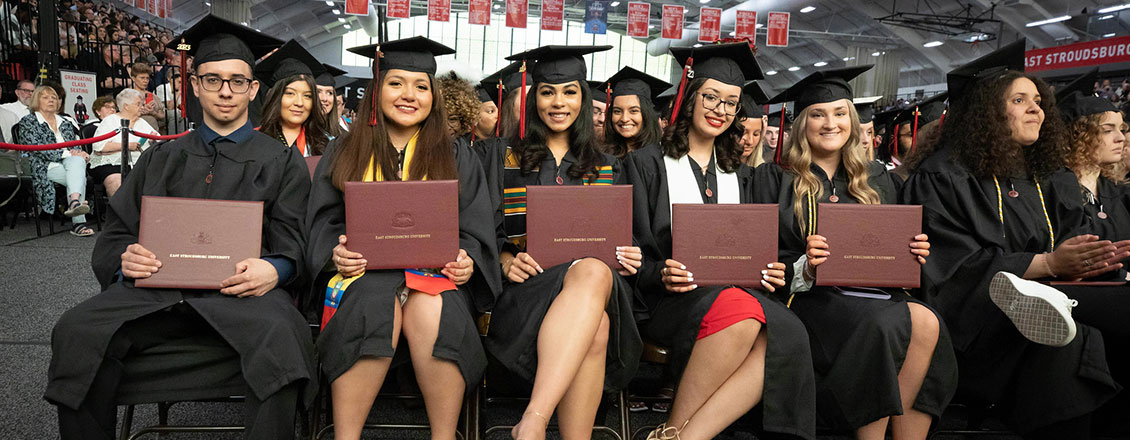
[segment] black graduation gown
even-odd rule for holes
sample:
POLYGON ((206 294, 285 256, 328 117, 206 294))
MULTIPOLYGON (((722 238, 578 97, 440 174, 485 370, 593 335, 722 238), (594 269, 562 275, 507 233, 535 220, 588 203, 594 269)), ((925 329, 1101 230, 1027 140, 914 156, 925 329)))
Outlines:
POLYGON ((1092 201, 1084 195, 1082 199, 1084 210, 1093 223, 1096 233, 1103 239, 1114 241, 1130 239, 1130 193, 1125 185, 1116 183, 1105 177, 1099 176, 1097 183, 1097 200, 1092 201), (1104 215, 1100 216, 1101 211, 1104 215))
POLYGON ((296 272, 302 267, 304 239, 301 232, 310 185, 305 161, 296 151, 257 131, 244 143, 219 143, 216 149, 204 143, 196 130, 181 138, 146 150, 109 204, 106 223, 92 253, 92 268, 104 291, 67 311, 54 330, 52 355, 46 399, 75 409, 83 401, 113 335, 122 324, 183 302, 194 308, 240 355, 245 379, 260 399, 266 398, 282 387, 299 380, 307 380, 306 399, 311 403, 317 385, 310 329, 282 284, 261 297, 238 298, 207 290, 148 289, 135 287, 132 280, 119 281, 120 257, 128 245, 137 242, 142 195, 236 200, 264 202, 262 256, 290 259, 296 272), (210 185, 204 181, 210 170, 215 174, 210 185))
POLYGON ((904 202, 923 205, 924 226, 932 244, 931 255, 924 267, 922 297, 938 310, 951 330, 962 372, 960 387, 963 393, 979 400, 1001 404, 1013 429, 1028 431, 1094 411, 1122 388, 1113 381, 1105 356, 1102 332, 1079 322, 1076 338, 1065 347, 1057 348, 1035 344, 1022 337, 1002 311, 993 304, 988 296, 990 279, 1000 270, 1022 276, 1036 254, 1049 251, 1052 242, 1046 222, 1051 221, 1056 244, 1081 233, 1095 232, 1082 206, 1078 180, 1064 169, 1039 180, 1048 216, 1047 220, 1033 179, 998 177, 1004 219, 1001 223, 996 186, 992 178, 977 178, 956 162, 949 150, 940 150, 925 160, 909 178, 899 198, 904 202), (1014 187, 1019 196, 1014 198, 1007 194, 1014 187))
MULTIPOLYGON (((679 373, 684 369, 696 340, 703 319, 721 291, 730 286, 701 287, 687 293, 669 293, 663 285, 660 271, 672 254, 671 215, 666 169, 662 149, 656 145, 631 152, 625 161, 631 173, 634 190, 634 233, 644 255, 636 286, 648 307, 650 318, 639 323, 643 335, 669 349, 668 366, 679 373)), ((815 383, 807 334, 801 321, 777 299, 759 290, 742 289, 759 301, 765 313, 767 342, 764 389, 760 407, 763 430, 810 439, 815 438, 815 383)), ((742 165, 737 171, 741 203, 751 203, 752 168, 742 165)), ((716 194, 709 198, 711 203, 718 203, 716 194)))
MULTIPOLYGON (((487 350, 508 370, 532 384, 537 368, 537 336, 546 313, 563 286, 564 279, 571 264, 563 263, 549 268, 521 283, 510 282, 508 278, 503 278, 503 292, 499 297, 492 312, 490 327, 485 343, 487 350)), ((501 201, 496 212, 496 237, 500 250, 516 253, 524 251, 525 220, 524 203, 520 213, 505 215, 505 201, 502 197, 502 188, 523 188, 534 185, 555 185, 558 167, 552 155, 548 155, 537 170, 527 174, 522 173, 513 155, 508 158, 508 148, 505 141, 491 139, 480 144, 484 148, 490 148, 482 155, 489 162, 483 166, 497 174, 493 177, 501 201)), ((643 307, 633 296, 633 290, 629 281, 612 268, 612 292, 605 311, 609 317, 610 324, 605 375, 605 390, 609 392, 617 391, 627 385, 635 374, 642 349, 642 342, 633 318, 635 310, 643 307)), ((611 179, 613 184, 627 184, 628 180, 620 161, 604 153, 602 180, 611 179)), ((570 151, 561 161, 560 172, 564 185, 583 185, 583 179, 568 176, 569 167, 577 160, 570 151)))
MULTIPOLYGON (((474 262, 474 273, 469 281, 456 289, 441 293, 443 300, 438 336, 433 349, 433 356, 454 362, 459 368, 467 387, 475 386, 485 369, 486 359, 474 319, 477 315, 490 309, 501 287, 497 249, 494 240, 493 213, 488 202, 487 186, 478 159, 458 140, 454 145, 459 181, 459 210, 460 246, 474 262)), ((409 361, 406 342, 401 340, 394 351, 392 337, 396 290, 405 283, 404 270, 369 270, 346 289, 337 311, 318 337, 317 346, 325 378, 331 382, 349 369, 363 356, 394 357, 394 366, 409 361)), ((338 236, 345 234, 345 208, 342 192, 333 186, 330 173, 337 146, 332 141, 315 170, 306 224, 310 244, 307 250, 307 270, 314 282, 309 306, 320 316, 328 280, 337 272, 332 260, 332 250, 338 243, 338 236)))
MULTIPOLYGON (((890 290, 891 300, 879 300, 845 296, 831 287, 813 286, 810 291, 796 294, 791 298, 791 310, 797 314, 808 330, 817 378, 817 426, 838 429, 856 429, 881 418, 904 413, 899 392, 898 376, 910 342, 911 324, 907 301, 918 302, 904 290, 890 290)), ((805 253, 807 243, 793 209, 794 175, 775 163, 759 166, 754 173, 754 202, 779 204, 779 260, 785 264, 788 286, 778 290, 784 295, 790 294, 794 263, 805 253)), ((941 323, 939 337, 926 378, 912 407, 938 419, 953 396, 957 383, 957 365, 945 324, 941 323)), ((823 183, 823 193, 817 203, 828 203, 834 187, 840 203, 858 203, 848 192, 847 174, 842 165, 830 181, 820 167, 812 165, 811 170, 823 183)), ((895 203, 899 180, 878 163, 868 163, 869 185, 878 192, 882 203, 895 203)))

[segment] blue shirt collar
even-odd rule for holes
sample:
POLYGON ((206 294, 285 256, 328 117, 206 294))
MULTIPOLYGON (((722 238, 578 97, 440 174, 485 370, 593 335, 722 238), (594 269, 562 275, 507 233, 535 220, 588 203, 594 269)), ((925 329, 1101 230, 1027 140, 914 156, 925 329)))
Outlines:
POLYGON ((222 136, 213 130, 206 124, 202 124, 198 130, 199 135, 205 144, 212 144, 224 141, 230 142, 238 144, 247 140, 252 136, 254 131, 249 119, 244 125, 226 136, 222 136))

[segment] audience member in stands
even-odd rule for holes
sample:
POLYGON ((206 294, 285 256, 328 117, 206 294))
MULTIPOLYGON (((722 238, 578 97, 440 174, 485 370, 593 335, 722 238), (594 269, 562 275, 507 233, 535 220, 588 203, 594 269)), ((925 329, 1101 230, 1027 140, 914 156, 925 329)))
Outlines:
MULTIPOLYGON (((114 196, 121 184, 122 136, 116 136, 107 140, 94 143, 89 165, 91 178, 105 186, 107 195, 114 196)), ((108 116, 99 124, 95 137, 111 132, 122 127, 121 120, 128 120, 132 131, 155 135, 159 133, 140 115, 145 101, 143 93, 135 89, 125 89, 116 96, 118 112, 108 116)), ((132 166, 150 144, 148 140, 130 134, 127 143, 130 154, 128 165, 132 166)))
MULTIPOLYGON (((50 215, 55 212, 56 190, 55 183, 65 186, 67 193, 65 215, 72 218, 71 235, 88 236, 95 234, 93 230, 85 225, 85 214, 91 211, 85 200, 86 182, 86 163, 90 156, 79 147, 72 148, 29 152, 33 185, 41 209, 50 215)), ((60 100, 54 89, 48 86, 38 86, 33 92, 30 108, 31 113, 21 119, 19 123, 19 137, 15 143, 30 145, 44 145, 75 140, 79 139, 78 127, 70 118, 58 115, 60 100)))
POLYGON ((37 46, 30 24, 32 21, 32 4, 21 2, 15 4, 15 13, 7 17, 7 22, 4 27, 6 32, 3 33, 5 38, 4 45, 19 50, 36 50, 37 46))
POLYGON ((22 80, 17 83, 15 91, 17 99, 18 100, 0 105, 0 108, 7 110, 13 114, 18 118, 22 118, 30 113, 29 107, 35 87, 34 82, 27 80, 22 80))
POLYGON ((98 85, 97 90, 99 95, 114 94, 126 86, 127 88, 129 75, 124 66, 120 63, 121 57, 120 55, 122 46, 111 44, 107 44, 102 47, 102 56, 96 69, 96 73, 98 80, 98 85))
POLYGON ((153 93, 148 91, 148 87, 152 73, 152 67, 146 62, 139 61, 132 64, 130 70, 130 76, 133 89, 141 92, 143 99, 140 116, 148 122, 150 126, 155 128, 160 126, 161 121, 165 120, 165 108, 158 106, 159 102, 155 97, 153 93))
POLYGON ((113 97, 109 96, 99 96, 95 101, 93 106, 95 118, 86 123, 81 129, 82 138, 87 139, 93 137, 98 128, 99 124, 107 117, 117 112, 118 108, 113 97))
POLYGON ((168 77, 164 83, 157 87, 154 93, 158 108, 163 110, 165 114, 163 124, 165 133, 178 133, 186 129, 187 126, 180 112, 181 92, 181 76, 178 70, 175 70, 166 68, 162 70, 168 77))

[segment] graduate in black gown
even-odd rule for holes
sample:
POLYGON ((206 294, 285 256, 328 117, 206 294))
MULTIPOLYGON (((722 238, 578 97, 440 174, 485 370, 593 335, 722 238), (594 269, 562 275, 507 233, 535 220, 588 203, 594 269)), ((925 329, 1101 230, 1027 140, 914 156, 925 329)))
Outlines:
MULTIPOLYGON (((710 439, 759 404, 763 430, 810 440, 815 437, 815 384, 807 335, 801 322, 779 301, 760 290, 730 286, 698 286, 683 263, 672 259, 672 203, 726 204, 751 203, 752 170, 741 162, 742 147, 738 143, 737 119, 740 114, 744 79, 762 76, 749 45, 743 42, 694 48, 694 80, 688 80, 675 123, 664 136, 662 145, 651 145, 629 154, 633 172, 635 235, 644 252, 644 261, 636 284, 648 307, 648 317, 639 323, 643 336, 669 350, 668 367, 681 376, 670 415, 648 438, 710 439)), ((759 288, 770 292, 785 285, 785 264, 763 260, 759 288)), ((684 62, 693 48, 672 48, 677 59, 684 62)))
POLYGON ((754 169, 764 162, 763 149, 763 136, 768 120, 764 112, 763 103, 767 102, 768 98, 756 80, 750 80, 743 86, 741 111, 737 121, 741 131, 739 142, 743 149, 741 158, 744 164, 754 169))
MULTIPOLYGON (((789 142, 783 148, 780 164, 766 164, 755 170, 755 203, 779 203, 780 218, 779 229, 780 260, 789 265, 786 279, 790 280, 788 305, 803 321, 809 333, 817 382, 817 426, 853 430, 860 439, 882 439, 889 426, 894 439, 923 439, 927 434, 932 420, 940 417, 956 388, 957 368, 947 332, 934 312, 904 290, 890 289, 877 298, 859 297, 851 287, 811 286, 821 263, 835 257, 837 244, 817 234, 815 213, 818 203, 847 203, 870 204, 895 203, 899 181, 876 162, 868 161, 858 145, 860 125, 851 100, 852 92, 847 82, 872 66, 861 66, 815 72, 774 98, 773 102, 794 101, 797 112, 789 142)), ((915 236, 906 249, 924 263, 930 248, 926 234, 915 236)))
MULTIPOLYGON (((1130 254, 1127 243, 1099 239, 1082 205, 1078 180, 1062 166, 1069 139, 1048 85, 1038 78, 1010 69, 1023 69, 1024 40, 949 73, 951 104, 938 149, 912 172, 899 199, 923 206, 924 227, 935 246, 923 273, 923 297, 940 312, 951 330, 961 369, 960 391, 970 400, 996 404, 1011 427, 1028 438, 1091 438, 1092 414, 1123 390, 1118 378, 1126 376, 1126 364, 1114 365, 1109 354, 1126 352, 1128 303, 1124 287, 1066 286, 1049 287, 1025 280, 1072 280, 1094 277, 1121 268, 1117 262, 1130 254)), ((1124 410, 1117 417, 1125 428, 1124 410)))
POLYGON ((348 131, 348 125, 340 113, 337 103, 338 96, 336 90, 336 77, 345 75, 347 72, 333 65, 322 63, 322 73, 318 73, 312 68, 315 74, 318 101, 327 122, 327 133, 330 139, 341 137, 348 131))
POLYGON ((549 419, 556 411, 562 438, 590 438, 603 391, 614 392, 627 385, 636 370, 642 346, 634 318, 635 302, 627 278, 635 274, 641 263, 640 249, 631 243, 617 243, 618 267, 611 267, 596 258, 583 258, 549 267, 538 265, 537 256, 525 252, 526 218, 525 188, 535 185, 603 185, 627 183, 627 175, 617 158, 598 151, 592 129, 592 94, 585 80, 584 54, 607 50, 610 46, 546 46, 509 57, 520 61, 538 60, 532 69, 525 69, 530 92, 524 101, 525 128, 520 127, 511 147, 499 142, 483 144, 500 150, 487 152, 488 158, 505 162, 485 166, 501 180, 505 197, 497 212, 498 236, 505 287, 494 308, 485 347, 504 367, 532 386, 531 398, 522 418, 511 433, 516 438, 543 439, 549 419))
POLYGON ((478 99, 480 104, 478 116, 472 129, 470 135, 470 141, 473 148, 475 142, 496 137, 498 134, 499 110, 497 100, 488 92, 484 85, 481 84, 474 87, 475 94, 478 99))
POLYGON ((309 238, 307 267, 314 282, 315 307, 322 309, 323 329, 317 341, 323 375, 331 385, 335 438, 358 439, 373 402, 391 365, 410 360, 424 398, 433 438, 454 438, 465 390, 478 384, 487 362, 474 318, 491 307, 500 289, 501 278, 495 241, 494 215, 481 165, 465 143, 455 142, 448 136, 442 98, 435 79, 436 56, 454 53, 450 48, 420 36, 350 49, 353 53, 380 58, 359 109, 358 118, 346 136, 334 141, 315 171, 306 226, 309 238), (366 256, 349 250, 345 229, 344 182, 352 181, 439 180, 459 180, 459 254, 443 267, 408 270, 365 270, 366 256))
POLYGON ((260 131, 279 140, 285 145, 295 148, 305 157, 322 155, 329 140, 330 123, 319 102, 315 75, 323 72, 324 67, 297 42, 291 40, 256 66, 257 75, 264 79, 264 86, 268 87, 260 131))
POLYGON ((103 291, 64 313, 54 328, 46 398, 58 407, 62 438, 115 438, 116 393, 130 355, 168 341, 197 335, 202 340, 220 339, 239 354, 244 379, 248 382, 245 419, 248 439, 293 438, 296 404, 306 384, 305 397, 312 400, 316 374, 309 328, 285 289, 296 279, 303 262, 302 226, 309 189, 309 175, 301 155, 270 137, 253 130, 247 118, 247 106, 258 87, 250 66, 261 52, 251 50, 259 36, 254 30, 208 15, 177 39, 192 45, 196 74, 191 81, 193 91, 203 105, 204 124, 184 137, 146 149, 109 204, 106 225, 92 252, 92 267, 103 291), (154 196, 263 201, 262 257, 235 262, 232 275, 219 291, 145 288, 134 287, 134 281, 160 271, 163 260, 138 244, 141 196, 154 196))
MULTIPOLYGON (((603 84, 603 90, 611 96, 605 116, 604 146, 607 152, 618 158, 623 158, 630 152, 648 145, 658 144, 662 135, 662 131, 659 125, 659 116, 651 100, 659 93, 672 86, 668 83, 658 79, 630 67, 624 67, 603 84)), ((598 89, 594 93, 601 93, 598 89)))
MULTIPOLYGON (((1067 85, 1056 90, 1057 105, 1068 127, 1071 138, 1070 148, 1065 158, 1066 166, 1078 177, 1084 209, 1095 226, 1095 232, 1102 238, 1114 241, 1130 238, 1130 207, 1127 203, 1127 194, 1124 175, 1120 176, 1117 170, 1121 163, 1125 139, 1120 129, 1124 122, 1121 114, 1109 100, 1093 95, 1091 88, 1098 75, 1097 68, 1067 85)), ((1111 272, 1111 276, 1124 275, 1119 272, 1111 272)))

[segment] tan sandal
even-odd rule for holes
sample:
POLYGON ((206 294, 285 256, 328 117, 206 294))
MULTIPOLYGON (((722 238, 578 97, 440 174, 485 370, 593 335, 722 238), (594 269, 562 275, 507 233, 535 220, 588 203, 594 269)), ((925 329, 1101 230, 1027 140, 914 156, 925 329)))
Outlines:
POLYGON ((680 433, 686 426, 689 421, 688 419, 680 428, 668 427, 665 423, 659 425, 648 435, 647 440, 680 440, 680 433))

